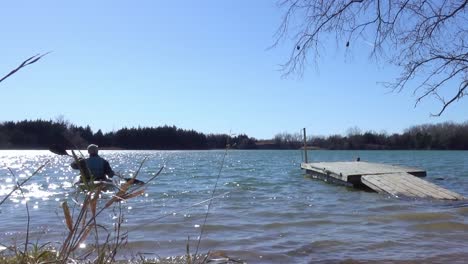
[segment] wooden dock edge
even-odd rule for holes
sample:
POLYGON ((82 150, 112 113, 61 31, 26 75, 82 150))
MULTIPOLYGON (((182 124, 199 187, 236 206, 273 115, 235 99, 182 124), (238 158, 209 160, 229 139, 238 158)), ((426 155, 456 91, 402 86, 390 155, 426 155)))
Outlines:
POLYGON ((317 167, 313 166, 309 163, 301 163, 301 169, 307 170, 306 171, 306 173, 310 175, 314 176, 314 178, 325 179, 330 182, 336 182, 337 180, 337 184, 357 187, 362 185, 360 178, 362 176, 358 175, 345 175, 341 173, 336 173, 330 170, 324 169, 317 167))
POLYGON ((353 187, 353 184, 349 183, 346 181, 340 180, 335 177, 339 177, 339 175, 336 175, 332 176, 331 173, 324 173, 306 169, 306 171, 305 169, 307 175, 314 179, 318 179, 323 181, 329 183, 351 187, 353 187))
POLYGON ((379 193, 388 193, 396 197, 406 197, 425 198, 443 200, 464 200, 466 198, 459 194, 446 189, 427 181, 406 173, 392 173, 394 174, 382 175, 364 175, 361 177, 362 183, 379 193))
MULTIPOLYGON (((352 174, 336 170, 338 166, 331 166, 320 168, 323 163, 316 163, 316 166, 312 163, 301 163, 301 169, 305 170, 307 174, 314 178, 341 185, 350 186, 372 190, 379 193, 385 193, 397 197, 424 198, 444 200, 464 200, 468 198, 417 177, 426 176, 426 171, 414 170, 411 168, 400 167, 407 170, 406 172, 394 170, 395 171, 370 173, 352 174)), ((335 163, 331 162, 326 164, 340 164, 340 162, 335 163)))

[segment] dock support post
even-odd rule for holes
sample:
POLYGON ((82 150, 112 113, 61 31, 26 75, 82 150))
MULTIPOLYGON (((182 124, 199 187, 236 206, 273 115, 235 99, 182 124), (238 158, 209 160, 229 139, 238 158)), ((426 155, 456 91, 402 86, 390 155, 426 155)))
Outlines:
POLYGON ((304 149, 304 153, 305 163, 308 163, 307 148, 306 130, 306 128, 303 128, 303 133, 304 149))

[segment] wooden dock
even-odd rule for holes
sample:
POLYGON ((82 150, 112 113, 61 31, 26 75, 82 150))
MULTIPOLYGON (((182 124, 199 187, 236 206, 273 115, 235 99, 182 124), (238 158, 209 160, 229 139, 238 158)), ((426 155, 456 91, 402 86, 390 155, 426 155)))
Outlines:
POLYGON ((377 192, 389 194, 398 197, 428 198, 433 199, 458 200, 466 199, 461 195, 448 190, 419 178, 426 176, 426 171, 420 169, 408 167, 358 161, 350 162, 330 162, 302 163, 300 167, 313 177, 332 182, 357 187, 368 188, 377 192))

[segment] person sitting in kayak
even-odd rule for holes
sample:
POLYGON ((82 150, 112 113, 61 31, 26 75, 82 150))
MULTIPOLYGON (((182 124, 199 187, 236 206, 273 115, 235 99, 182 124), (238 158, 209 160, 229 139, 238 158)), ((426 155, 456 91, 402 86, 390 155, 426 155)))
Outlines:
POLYGON ((109 162, 98 155, 98 146, 94 144, 90 144, 87 149, 88 153, 89 153, 89 157, 85 159, 81 158, 78 160, 79 164, 75 161, 70 165, 74 169, 80 170, 81 173, 80 182, 83 182, 83 178, 87 181, 93 180, 94 181, 109 181, 109 178, 113 177, 115 174, 111 167, 110 168, 109 162))

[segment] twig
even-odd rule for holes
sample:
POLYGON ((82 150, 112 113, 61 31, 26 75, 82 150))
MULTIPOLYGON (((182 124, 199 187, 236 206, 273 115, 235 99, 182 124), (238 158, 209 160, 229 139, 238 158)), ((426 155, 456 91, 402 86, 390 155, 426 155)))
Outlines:
POLYGON ((21 69, 38 61, 39 60, 43 57, 50 53, 51 52, 47 52, 47 53, 40 55, 41 54, 37 54, 29 58, 24 61, 16 68, 6 75, 0 79, 0 82, 4 81, 6 79, 21 69))
MULTIPOLYGON (((26 235, 25 246, 23 254, 23 261, 27 254, 27 252, 29 241, 30 223, 30 215, 28 203, 20 184, 17 180, 16 182, 17 188, 19 189, 22 195, 25 200, 26 211, 27 213, 27 226, 26 235)), ((8 168, 8 169, 12 175, 12 176, 16 178, 15 174, 14 173, 11 169, 12 168, 8 168)))
POLYGON ((33 174, 18 185, 14 187, 12 191, 5 196, 0 203, 1 206, 17 189, 22 186, 34 176, 51 161, 49 160, 47 160, 46 163, 45 163, 36 170, 33 174))
MULTIPOLYGON (((208 216, 211 206, 213 199, 210 199, 208 206, 207 211, 205 215, 204 221, 200 231, 200 235, 198 240, 196 249, 195 253, 195 257, 196 257, 198 253, 199 247, 204 231, 208 216)), ((225 158, 226 158, 229 147, 229 144, 227 144, 222 160, 221 165, 219 169, 216 181, 211 196, 211 198, 213 198, 217 188, 221 173, 224 166, 225 158)))

